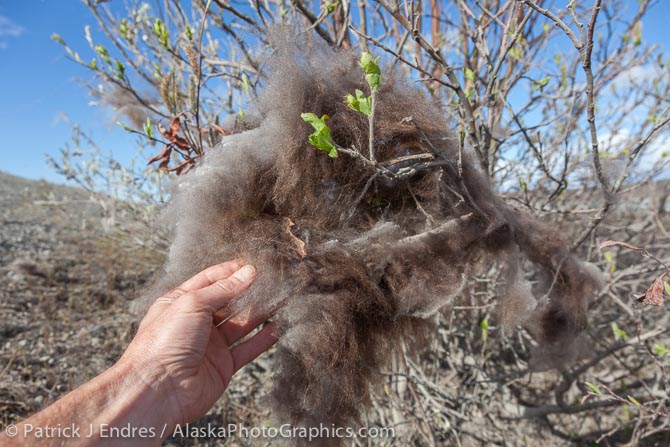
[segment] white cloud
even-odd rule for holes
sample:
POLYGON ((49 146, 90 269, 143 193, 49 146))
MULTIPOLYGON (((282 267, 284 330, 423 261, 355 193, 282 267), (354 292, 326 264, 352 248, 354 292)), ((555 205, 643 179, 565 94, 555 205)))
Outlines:
MULTIPOLYGON (((670 134, 667 127, 658 131, 642 149, 639 153, 631 173, 631 178, 643 178, 650 173, 659 169, 662 165, 667 163, 670 152, 670 134)), ((633 135, 630 129, 622 128, 614 133, 605 132, 599 137, 601 149, 610 154, 615 154, 619 153, 624 149, 630 150, 636 147, 639 142, 636 135, 633 135)), ((603 161, 603 165, 608 167, 610 171, 617 171, 616 174, 620 175, 628 160, 627 156, 620 156, 611 159, 606 157, 603 161)), ((662 178, 667 178, 667 175, 663 175, 662 178)))
POLYGON ((16 38, 21 36, 25 32, 25 28, 19 25, 13 21, 9 18, 5 16, 0 15, 0 49, 5 49, 10 45, 6 39, 7 38, 16 38))
POLYGON ((667 76, 666 72, 658 66, 650 64, 634 66, 622 72, 614 79, 613 84, 620 89, 647 84, 656 79, 661 79, 667 76))
POLYGON ((19 37, 26 29, 17 24, 6 16, 0 16, 0 37, 19 37))
MULTIPOLYGON (((643 174, 645 174, 659 167, 660 163, 667 162, 670 151, 670 136, 667 131, 659 134, 657 138, 653 139, 643 151, 638 161, 637 170, 643 174)), ((668 178, 666 174, 662 174, 662 178, 668 178)))

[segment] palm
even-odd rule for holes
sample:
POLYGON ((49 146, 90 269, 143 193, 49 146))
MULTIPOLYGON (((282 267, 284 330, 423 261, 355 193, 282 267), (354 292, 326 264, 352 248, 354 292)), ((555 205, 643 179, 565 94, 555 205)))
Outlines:
POLYGON ((233 357, 224 336, 213 326, 207 339, 202 338, 193 344, 193 348, 182 352, 172 358, 180 358, 173 375, 173 392, 176 400, 180 406, 180 412, 186 420, 190 419, 189 415, 197 415, 204 414, 216 401, 226 388, 235 370, 233 357))
POLYGON ((178 288, 156 301, 141 324, 136 337, 127 351, 138 356, 154 356, 155 364, 159 365, 166 382, 165 392, 173 398, 169 401, 178 408, 172 409, 179 414, 181 423, 190 422, 205 414, 222 394, 235 372, 273 344, 276 340, 269 325, 253 337, 233 348, 229 346, 245 336, 264 321, 267 317, 253 318, 246 316, 236 316, 219 327, 214 324, 221 319, 215 315, 236 296, 249 286, 251 281, 244 282, 231 276, 238 266, 234 262, 211 267, 197 275, 178 288), (223 285, 222 277, 230 283, 223 285))

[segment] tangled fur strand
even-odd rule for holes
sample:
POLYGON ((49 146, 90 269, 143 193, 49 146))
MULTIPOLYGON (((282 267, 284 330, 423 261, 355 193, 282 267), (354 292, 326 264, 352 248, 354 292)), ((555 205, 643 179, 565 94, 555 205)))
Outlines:
POLYGON ((386 178, 361 161, 343 154, 333 160, 307 143, 310 127, 299 118, 302 112, 329 114, 333 140, 343 147, 358 148, 367 156, 368 123, 365 117, 346 108, 342 95, 364 86, 352 54, 310 46, 310 42, 288 43, 277 33, 267 86, 243 132, 223 138, 221 145, 210 150, 195 170, 178 181, 163 221, 172 229, 172 243, 164 277, 157 286, 164 291, 211 264, 242 255, 257 267, 259 273, 254 287, 235 303, 236 309, 258 314, 274 311, 282 336, 277 347, 273 398, 275 413, 283 422, 309 426, 319 423, 341 425, 352 424, 369 402, 369 389, 402 341, 420 343, 427 338, 430 316, 461 292, 468 273, 480 262, 503 261, 509 281, 501 293, 500 316, 505 325, 525 324, 553 358, 570 359, 569 348, 586 324, 587 297, 599 287, 598 272, 576 258, 554 230, 509 207, 495 195, 489 183, 467 156, 462 162, 462 178, 454 168, 458 155, 447 121, 430 99, 388 74, 378 95, 375 125, 375 153, 380 164, 429 156, 443 163, 436 168, 419 170, 404 178, 386 178), (522 256, 553 283, 544 300, 536 301, 520 270, 522 256), (304 243, 304 254, 296 243, 304 243))

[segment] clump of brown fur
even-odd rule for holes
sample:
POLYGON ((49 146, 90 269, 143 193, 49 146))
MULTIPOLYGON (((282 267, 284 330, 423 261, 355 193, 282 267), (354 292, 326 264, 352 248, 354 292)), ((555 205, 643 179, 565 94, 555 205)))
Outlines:
POLYGON ((527 324, 542 345, 556 352, 585 327, 588 296, 597 286, 597 275, 569 252, 568 245, 555 231, 508 207, 494 194, 487 180, 466 156, 461 178, 456 168, 457 150, 446 119, 427 97, 384 70, 385 79, 379 92, 375 129, 376 158, 382 163, 417 154, 431 154, 443 164, 400 179, 374 177, 375 169, 345 154, 333 159, 308 144, 309 126, 300 119, 301 112, 328 114, 334 140, 344 147, 355 147, 367 156, 368 120, 343 104, 343 96, 365 84, 352 54, 312 47, 309 42, 288 44, 275 36, 276 54, 271 58, 269 82, 245 131, 225 138, 221 145, 210 150, 200 165, 176 185, 174 196, 166 212, 166 222, 173 224, 173 243, 161 287, 167 290, 208 265, 244 255, 260 272, 254 287, 235 305, 260 313, 276 310, 276 320, 283 334, 277 347, 274 406, 278 417, 295 424, 350 424, 369 401, 369 386, 402 340, 421 342, 429 317, 461 291, 468 272, 478 262, 506 259, 510 280, 500 304, 526 313, 515 321, 527 324), (519 271, 521 253, 553 283, 545 300, 536 304, 519 271), (302 257, 296 237, 305 243, 306 256, 302 257))

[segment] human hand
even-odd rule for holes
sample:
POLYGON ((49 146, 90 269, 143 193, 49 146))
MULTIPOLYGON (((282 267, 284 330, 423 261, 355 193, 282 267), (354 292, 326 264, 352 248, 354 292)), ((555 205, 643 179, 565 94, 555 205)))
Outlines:
POLYGON ((169 397, 161 413, 172 419, 167 422, 174 426, 190 422, 204 415, 222 394, 236 371, 272 346, 277 340, 273 332, 274 326, 271 322, 251 338, 236 346, 230 347, 268 319, 266 318, 249 319, 248 315, 235 316, 217 327, 228 315, 222 315, 228 303, 250 286, 255 276, 255 269, 239 260, 234 260, 213 266, 201 272, 157 300, 151 307, 139 327, 137 334, 118 363, 122 368, 129 369, 141 380, 161 394, 169 397))
POLYGON ((248 315, 236 315, 226 321, 226 306, 254 281, 254 268, 238 260, 213 266, 199 273, 155 302, 141 323, 134 339, 116 364, 96 377, 72 391, 48 407, 14 426, 13 433, 0 433, 0 444, 21 446, 42 445, 120 445, 137 446, 158 445, 178 425, 190 422, 204 415, 222 394, 236 371, 276 343, 272 322, 248 340, 234 345, 267 319, 263 318, 250 319, 248 315), (73 427, 72 436, 41 439, 39 430, 62 426, 73 427), (132 428, 132 434, 113 435, 109 428, 132 428))

